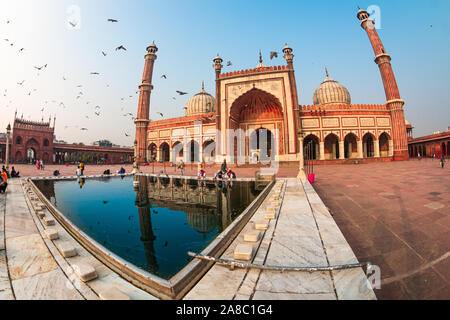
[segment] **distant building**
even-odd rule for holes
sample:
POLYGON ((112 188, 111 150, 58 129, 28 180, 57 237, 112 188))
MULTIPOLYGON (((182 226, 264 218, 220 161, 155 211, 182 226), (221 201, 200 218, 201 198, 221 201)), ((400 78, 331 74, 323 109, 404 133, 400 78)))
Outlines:
POLYGON ((410 136, 408 138, 408 149, 410 157, 418 157, 419 153, 422 157, 426 157, 441 156, 448 157, 450 154, 450 129, 445 132, 436 131, 432 135, 416 138, 412 138, 412 131, 410 136))
MULTIPOLYGON (((131 163, 134 152, 133 148, 122 148, 114 147, 111 142, 109 146, 86 146, 82 143, 78 144, 69 144, 64 141, 59 141, 55 139, 54 131, 56 119, 51 127, 51 119, 47 122, 38 122, 17 118, 17 112, 15 115, 10 142, 10 158, 13 163, 29 163, 35 160, 42 160, 46 163, 61 163, 83 161, 89 163, 96 163, 100 161, 108 163, 131 163)), ((0 134, 0 159, 5 159, 6 153, 6 133, 0 134)))

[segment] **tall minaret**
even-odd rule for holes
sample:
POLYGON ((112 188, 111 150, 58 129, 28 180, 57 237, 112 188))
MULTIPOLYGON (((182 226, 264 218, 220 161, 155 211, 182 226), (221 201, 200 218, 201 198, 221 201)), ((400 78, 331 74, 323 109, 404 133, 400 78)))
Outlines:
POLYGON ((220 76, 223 65, 222 66, 223 59, 217 54, 216 58, 213 59, 214 64, 213 67, 215 71, 216 79, 216 120, 216 151, 215 153, 217 158, 216 162, 222 162, 223 148, 221 138, 221 105, 222 103, 220 91, 220 76))
POLYGON ((391 113, 392 131, 392 137, 394 144, 394 160, 409 160, 408 147, 405 121, 403 107, 405 103, 401 98, 391 64, 391 58, 389 54, 387 54, 376 30, 374 22, 370 18, 368 12, 360 9, 358 12, 357 17, 361 22, 361 26, 367 33, 375 54, 375 62, 379 67, 385 91, 387 101, 386 104, 391 113))
POLYGON ((147 53, 145 56, 145 65, 141 85, 139 86, 140 92, 137 116, 136 120, 134 121, 136 125, 136 137, 137 145, 135 158, 138 164, 145 163, 147 160, 147 132, 149 121, 150 97, 152 89, 153 91, 152 79, 154 63, 157 58, 156 53, 159 50, 153 42, 147 49, 147 53))

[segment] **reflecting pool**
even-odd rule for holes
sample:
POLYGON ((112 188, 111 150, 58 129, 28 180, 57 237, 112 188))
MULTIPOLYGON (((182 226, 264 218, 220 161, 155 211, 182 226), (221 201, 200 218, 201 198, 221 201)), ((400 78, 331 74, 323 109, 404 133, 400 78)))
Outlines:
POLYGON ((89 236, 112 252, 140 268, 168 280, 184 267, 192 258, 186 255, 187 251, 200 252, 239 216, 258 195, 266 185, 257 185, 252 181, 219 182, 164 178, 138 176, 139 187, 133 188, 133 176, 118 177, 72 180, 39 180, 33 181, 47 199, 75 225, 89 236))

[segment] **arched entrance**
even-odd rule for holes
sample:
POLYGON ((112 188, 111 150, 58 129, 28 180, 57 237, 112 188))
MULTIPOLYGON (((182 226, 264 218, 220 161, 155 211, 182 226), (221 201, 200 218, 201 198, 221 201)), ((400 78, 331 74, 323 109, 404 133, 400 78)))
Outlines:
POLYGON ((284 153, 283 139, 284 135, 283 128, 283 115, 282 106, 278 99, 273 95, 257 88, 253 88, 245 93, 235 100, 231 106, 229 116, 229 128, 236 131, 240 129, 243 134, 227 134, 226 149, 230 153, 234 152, 235 158, 241 157, 250 163, 260 162, 268 162, 277 158, 277 156, 284 153))
POLYGON ((31 163, 32 162, 35 160, 36 160, 36 153, 35 149, 30 147, 30 148, 27 149, 27 162, 31 163))
POLYGON ((168 143, 165 142, 160 145, 160 159, 158 160, 162 160, 164 162, 169 162, 170 160, 170 148, 168 143))
POLYGON ((357 140, 358 140, 356 135, 352 133, 349 133, 345 138, 344 142, 344 146, 345 158, 348 159, 356 158, 358 157, 357 144, 357 140))
POLYGON ((259 128, 251 133, 249 141, 251 162, 257 163, 255 162, 265 163, 274 160, 273 146, 274 144, 274 137, 271 131, 264 128, 259 128))
POLYGON ((24 160, 21 152, 19 151, 17 151, 15 155, 15 159, 14 157, 15 162, 22 162, 24 160))
POLYGON ((370 133, 366 133, 363 138, 363 150, 364 158, 373 158, 374 156, 374 138, 372 134, 370 133))
POLYGON ((187 145, 187 157, 186 162, 191 163, 195 163, 199 162, 199 145, 196 140, 191 140, 187 145))
POLYGON ((339 159, 339 141, 338 137, 334 134, 329 134, 325 139, 324 143, 325 159, 328 160, 332 160, 339 159))
POLYGON ((304 139, 303 143, 304 151, 304 158, 307 160, 318 160, 319 158, 319 140, 317 136, 313 135, 309 135, 304 139))
POLYGON ((179 141, 176 141, 172 146, 172 162, 178 162, 183 159, 184 152, 183 148, 183 144, 179 141))
POLYGON ((214 162, 215 158, 215 149, 216 145, 214 140, 208 140, 204 142, 203 147, 203 160, 207 163, 214 162))
POLYGON ((443 142, 442 144, 441 151, 442 149, 442 154, 443 156, 447 156, 448 154, 447 152, 449 151, 447 150, 445 142, 443 142))
POLYGON ((380 156, 383 157, 388 157, 389 155, 389 136, 386 134, 388 133, 382 133, 379 138, 379 142, 380 156))
POLYGON ((147 159, 150 161, 156 161, 157 153, 157 147, 155 143, 151 143, 148 148, 147 159))

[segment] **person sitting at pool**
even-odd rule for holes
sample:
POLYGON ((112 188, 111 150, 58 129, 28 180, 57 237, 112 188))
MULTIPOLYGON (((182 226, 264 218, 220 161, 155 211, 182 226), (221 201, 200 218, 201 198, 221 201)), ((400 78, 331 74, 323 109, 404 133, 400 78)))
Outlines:
POLYGON ((203 179, 203 181, 206 177, 206 172, 203 168, 199 171, 198 176, 199 181, 201 179, 203 179))
POLYGON ((19 172, 17 171, 16 173, 14 166, 12 166, 11 173, 11 177, 14 178, 19 178, 20 176, 19 177, 19 172))
POLYGON ((53 173, 54 176, 57 177, 62 175, 60 173, 59 170, 55 170, 53 173))
POLYGON ((223 175, 224 175, 222 170, 220 170, 215 174, 214 179, 215 180, 219 179, 219 180, 223 179, 223 175))
POLYGON ((104 175, 110 175, 111 173, 109 169, 108 169, 104 171, 103 174, 104 175))
POLYGON ((8 183, 7 185, 7 180, 5 180, 3 175, 1 173, 0 176, 0 194, 5 193, 6 191, 6 190, 8 183))
POLYGON ((236 174, 231 170, 233 169, 229 169, 226 175, 227 175, 228 179, 236 179, 236 174))
POLYGON ((125 170, 122 166, 121 169, 116 173, 121 174, 125 174, 125 170))

